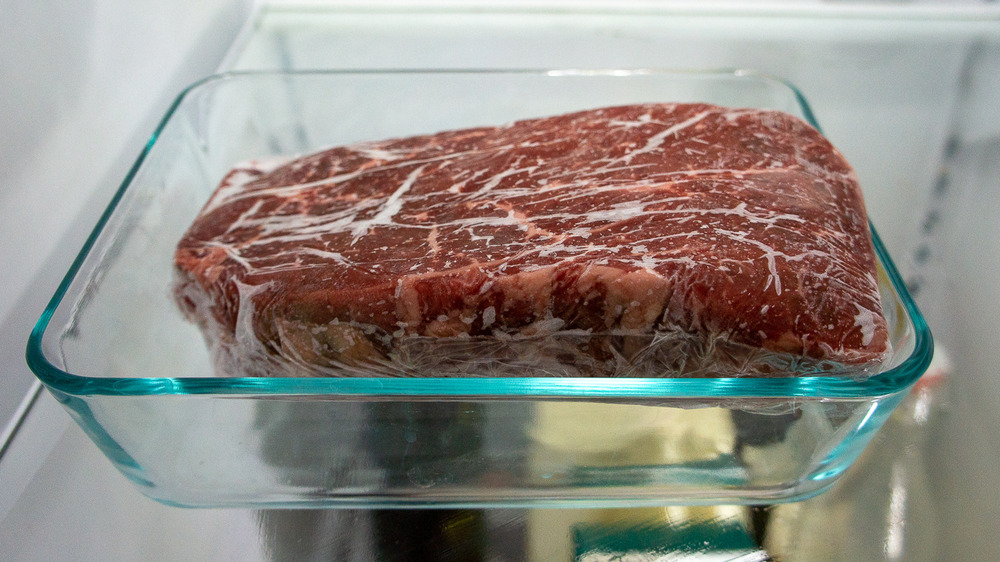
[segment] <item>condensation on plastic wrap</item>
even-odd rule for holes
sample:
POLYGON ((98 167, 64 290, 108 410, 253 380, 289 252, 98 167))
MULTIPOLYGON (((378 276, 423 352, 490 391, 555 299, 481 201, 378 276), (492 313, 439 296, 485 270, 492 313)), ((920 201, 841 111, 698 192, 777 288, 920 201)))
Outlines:
POLYGON ((255 331, 254 297, 266 288, 237 284, 240 299, 234 331, 225 328, 215 315, 215 301, 179 275, 174 290, 189 319, 198 323, 209 347, 219 376, 450 377, 703 377, 843 375, 861 379, 879 372, 891 357, 888 353, 882 361, 851 365, 762 349, 728 341, 723 333, 708 337, 676 330, 642 334, 633 332, 598 333, 588 330, 560 329, 565 323, 557 319, 537 322, 514 333, 495 331, 492 335, 439 337, 389 334, 375 326, 336 321, 322 326, 277 318, 278 336, 275 342, 265 342, 255 331))
POLYGON ((876 279, 876 262, 857 178, 843 158, 812 126, 783 113, 692 104, 648 104, 588 111, 510 124, 338 147, 294 160, 240 165, 225 178, 178 247, 176 296, 187 316, 202 326, 221 374, 235 376, 411 376, 700 377, 833 375, 869 376, 888 361, 891 350, 876 279))

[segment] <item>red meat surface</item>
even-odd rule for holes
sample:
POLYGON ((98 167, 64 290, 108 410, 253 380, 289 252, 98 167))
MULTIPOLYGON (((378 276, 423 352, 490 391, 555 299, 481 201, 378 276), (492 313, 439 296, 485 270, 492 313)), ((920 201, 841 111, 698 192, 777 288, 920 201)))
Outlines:
POLYGON ((876 263, 863 200, 855 175, 841 154, 816 130, 795 117, 775 111, 726 108, 701 104, 645 104, 591 110, 515 123, 338 147, 273 166, 247 164, 233 170, 223 181, 177 246, 178 302, 230 358, 253 351, 305 366, 389 358, 400 341, 417 336, 457 341, 564 333, 593 335, 682 334, 711 348, 717 341, 847 365, 883 361, 890 347, 876 279, 876 263))

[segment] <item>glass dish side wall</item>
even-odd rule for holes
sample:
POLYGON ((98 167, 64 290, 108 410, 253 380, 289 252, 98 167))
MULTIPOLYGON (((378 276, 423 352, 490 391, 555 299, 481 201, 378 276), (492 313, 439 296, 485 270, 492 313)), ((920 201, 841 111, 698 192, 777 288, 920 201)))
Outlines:
POLYGON ((116 466, 152 498, 179 505, 503 505, 603 503, 761 503, 808 496, 825 488, 854 459, 929 359, 929 335, 888 263, 881 279, 896 348, 892 375, 860 381, 844 377, 781 379, 510 380, 356 379, 217 379, 199 330, 180 316, 171 295, 173 245, 233 163, 253 157, 283 156, 354 141, 491 123, 597 105, 657 99, 691 100, 779 109, 808 117, 808 109, 794 90, 781 83, 751 74, 570 73, 251 74, 215 77, 191 89, 174 109, 130 178, 93 244, 42 321, 41 349, 28 349, 33 368, 116 466), (429 96, 449 100, 438 113, 424 111, 429 96))
POLYGON ((168 504, 199 507, 240 506, 521 506, 770 503, 802 499, 823 491, 851 464, 903 394, 869 400, 801 400, 790 410, 757 410, 736 404, 666 405, 606 401, 478 399, 374 400, 311 396, 71 396, 54 392, 106 455, 144 494, 168 504))

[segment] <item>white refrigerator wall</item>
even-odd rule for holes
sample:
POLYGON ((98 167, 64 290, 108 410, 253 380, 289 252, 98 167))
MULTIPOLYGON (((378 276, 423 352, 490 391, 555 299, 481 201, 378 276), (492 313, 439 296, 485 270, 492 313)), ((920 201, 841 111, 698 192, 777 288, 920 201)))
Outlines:
POLYGON ((24 352, 28 334, 86 237, 168 106, 181 88, 204 75, 214 72, 252 10, 252 3, 229 0, 132 1, 110 0, 71 0, 52 2, 0 0, 0 264, 0 446, 10 422, 34 380, 25 366, 24 352))

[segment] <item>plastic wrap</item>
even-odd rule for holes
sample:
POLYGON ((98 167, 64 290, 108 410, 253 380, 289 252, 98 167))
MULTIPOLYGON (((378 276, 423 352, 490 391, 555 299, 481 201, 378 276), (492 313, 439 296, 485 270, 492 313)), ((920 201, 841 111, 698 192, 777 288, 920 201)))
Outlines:
POLYGON ((594 110, 509 124, 339 147, 286 162, 248 163, 235 168, 223 181, 178 246, 176 297, 188 317, 199 323, 213 351, 220 374, 236 376, 781 376, 811 374, 866 375, 878 371, 891 352, 876 279, 876 263, 861 194, 852 170, 840 154, 812 127, 784 113, 693 104, 648 104, 594 110))

